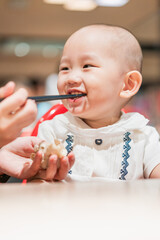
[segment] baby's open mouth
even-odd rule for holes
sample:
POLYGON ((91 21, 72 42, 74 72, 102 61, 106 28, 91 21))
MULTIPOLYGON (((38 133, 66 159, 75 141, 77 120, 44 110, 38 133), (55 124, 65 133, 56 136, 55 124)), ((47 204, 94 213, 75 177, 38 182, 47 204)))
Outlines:
POLYGON ((88 95, 86 93, 82 93, 77 91, 71 91, 73 92, 68 92, 68 93, 70 96, 70 98, 78 98, 88 95))

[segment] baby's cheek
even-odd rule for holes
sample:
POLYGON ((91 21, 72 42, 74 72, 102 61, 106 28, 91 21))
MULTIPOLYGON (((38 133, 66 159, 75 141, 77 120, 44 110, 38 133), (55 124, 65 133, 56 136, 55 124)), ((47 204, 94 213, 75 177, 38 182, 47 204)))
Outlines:
POLYGON ((57 88, 59 92, 59 94, 61 90, 60 85, 58 80, 57 84, 57 88))
POLYGON ((57 83, 57 88, 60 94, 62 93, 63 90, 64 92, 65 81, 60 77, 59 76, 57 83))
POLYGON ((64 107, 68 109, 68 107, 67 100, 62 100, 62 105, 63 103, 64 107))

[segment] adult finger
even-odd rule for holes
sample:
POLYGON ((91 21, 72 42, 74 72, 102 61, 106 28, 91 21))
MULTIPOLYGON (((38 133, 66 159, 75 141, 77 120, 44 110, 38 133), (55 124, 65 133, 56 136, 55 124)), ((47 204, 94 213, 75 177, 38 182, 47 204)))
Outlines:
POLYGON ((15 140, 12 142, 4 146, 3 148, 9 151, 9 152, 13 152, 13 153, 22 157, 30 158, 31 153, 34 153, 34 149, 35 145, 36 145, 40 144, 43 140, 37 137, 28 136, 26 137, 20 137, 15 140))
POLYGON ((29 125, 36 119, 37 113, 37 107, 36 103, 32 100, 27 100, 27 101, 24 106, 17 111, 12 117, 12 124, 16 122, 17 123, 18 123, 17 127, 21 129, 29 125))
POLYGON ((32 161, 32 163, 28 161, 24 164, 24 167, 22 172, 20 173, 19 178, 27 178, 27 179, 32 177, 36 175, 40 168, 40 166, 42 158, 42 154, 39 150, 36 155, 34 161, 32 161))
POLYGON ((0 88, 0 98, 4 98, 10 95, 14 92, 15 87, 15 83, 11 81, 9 82, 4 86, 0 88))
POLYGON ((28 94, 26 90, 22 88, 18 90, 15 93, 10 96, 9 96, 1 102, 1 109, 3 110, 4 114, 13 112, 15 111, 20 107, 24 105, 28 96, 28 94))
POLYGON ((8 129, 7 134, 8 138, 10 136, 11 140, 13 137, 13 139, 19 136, 23 128, 31 124, 36 119, 37 113, 37 107, 34 101, 30 100, 28 100, 24 107, 19 110, 18 112, 12 115, 9 115, 5 116, 3 123, 1 127, 1 133, 3 129, 4 134, 7 128, 8 129))

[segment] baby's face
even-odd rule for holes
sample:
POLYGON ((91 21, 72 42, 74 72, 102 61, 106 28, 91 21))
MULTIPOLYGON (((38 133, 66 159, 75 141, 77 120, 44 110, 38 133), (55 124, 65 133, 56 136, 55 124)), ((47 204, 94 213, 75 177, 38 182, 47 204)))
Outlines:
POLYGON ((121 72, 120 65, 121 65, 116 59, 112 57, 111 52, 112 50, 110 40, 101 36, 93 31, 89 32, 79 32, 72 36, 67 42, 64 49, 60 65, 60 69, 58 83, 58 89, 60 94, 69 94, 86 93, 87 95, 83 97, 75 99, 68 99, 63 101, 63 103, 68 110, 74 115, 80 117, 84 119, 94 120, 98 120, 109 117, 115 117, 112 115, 119 113, 120 109, 120 105, 119 103, 120 99, 119 94, 123 86, 123 76, 121 72))

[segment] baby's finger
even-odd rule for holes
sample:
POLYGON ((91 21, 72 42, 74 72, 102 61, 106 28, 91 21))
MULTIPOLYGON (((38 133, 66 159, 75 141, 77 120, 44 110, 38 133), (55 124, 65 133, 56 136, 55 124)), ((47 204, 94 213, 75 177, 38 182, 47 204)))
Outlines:
POLYGON ((63 157, 62 159, 61 157, 60 163, 60 167, 58 173, 57 175, 56 173, 55 179, 57 180, 61 180, 65 179, 68 173, 69 167, 69 162, 68 157, 63 157))
POLYGON ((54 180, 53 179, 57 171, 57 155, 52 155, 49 160, 49 165, 47 169, 48 170, 42 169, 40 169, 36 175, 35 178, 38 179, 42 179, 48 181, 54 180))
POLYGON ((40 168, 41 163, 42 159, 42 154, 39 150, 39 152, 37 152, 34 160, 30 168, 29 172, 30 172, 32 176, 36 175, 36 174, 40 168))
POLYGON ((58 156, 56 155, 51 155, 49 159, 49 162, 48 167, 46 171, 46 175, 45 180, 50 181, 52 181, 54 178, 56 174, 57 170, 57 166, 58 156))
POLYGON ((73 152, 70 152, 68 155, 69 165, 69 169, 71 169, 75 161, 75 156, 73 152))

